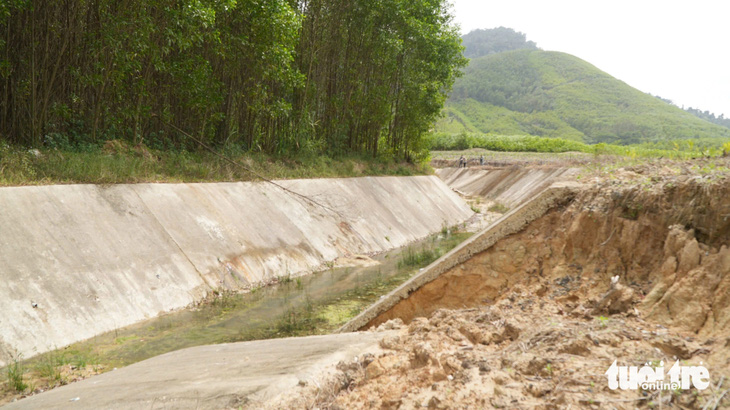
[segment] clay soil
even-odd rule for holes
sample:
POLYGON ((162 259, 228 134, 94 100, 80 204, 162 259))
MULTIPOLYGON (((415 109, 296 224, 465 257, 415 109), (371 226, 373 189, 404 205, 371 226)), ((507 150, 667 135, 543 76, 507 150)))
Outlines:
POLYGON ((594 169, 579 176, 585 187, 573 200, 543 216, 519 233, 506 238, 413 293, 407 302, 397 306, 380 328, 400 328, 398 335, 385 337, 381 342, 383 353, 340 363, 339 370, 315 386, 305 386, 282 402, 297 407, 341 409, 360 408, 617 408, 682 408, 703 409, 730 408, 730 188, 727 160, 674 163, 661 162, 637 166, 594 169), (703 390, 610 390, 605 373, 616 359, 619 366, 671 367, 678 360, 682 366, 705 366, 710 374, 710 386, 703 390))

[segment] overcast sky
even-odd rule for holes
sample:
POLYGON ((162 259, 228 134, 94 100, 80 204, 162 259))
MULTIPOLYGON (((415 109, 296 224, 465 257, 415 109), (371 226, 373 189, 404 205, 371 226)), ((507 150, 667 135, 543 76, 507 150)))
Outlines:
POLYGON ((585 60, 611 75, 644 92, 670 99, 679 106, 698 108, 730 117, 730 1, 726 0, 550 0, 450 0, 454 6, 455 21, 461 26, 463 35, 477 28, 509 27, 524 33, 542 49, 566 52, 585 60))

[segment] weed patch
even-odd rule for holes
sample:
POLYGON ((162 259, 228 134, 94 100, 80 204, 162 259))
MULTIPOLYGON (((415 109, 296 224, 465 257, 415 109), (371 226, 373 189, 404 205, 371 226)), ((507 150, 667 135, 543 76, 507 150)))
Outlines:
POLYGON ((302 156, 298 157, 278 157, 229 149, 223 152, 228 160, 207 151, 174 151, 156 150, 144 147, 131 148, 113 144, 81 150, 44 149, 31 151, 0 142, 0 186, 88 183, 92 184, 210 182, 240 181, 255 180, 261 175, 274 179, 323 178, 389 175, 419 175, 431 173, 430 167, 424 163, 418 164, 404 163, 366 156, 345 156, 334 158, 302 156))
POLYGON ((9 388, 17 392, 22 392, 26 390, 29 386, 24 380, 25 369, 22 363, 17 359, 19 358, 14 358, 7 368, 7 377, 9 388))
POLYGON ((412 247, 408 247, 402 255, 400 260, 398 262, 398 268, 418 266, 419 265, 426 265, 437 259, 441 256, 439 250, 436 250, 428 248, 422 248, 417 250, 412 247))
POLYGON ((489 213, 490 212, 500 213, 502 214, 506 213, 509 211, 509 207, 501 203, 496 202, 488 208, 489 213))

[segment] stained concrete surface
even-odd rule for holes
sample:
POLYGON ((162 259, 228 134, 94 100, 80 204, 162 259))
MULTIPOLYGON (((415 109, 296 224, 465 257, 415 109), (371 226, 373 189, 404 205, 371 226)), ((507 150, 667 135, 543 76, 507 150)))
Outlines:
POLYGON ((351 362, 359 355, 379 352, 378 341, 389 334, 388 332, 366 332, 257 341, 196 347, 169 353, 113 371, 8 404, 4 409, 49 409, 53 408, 80 409, 215 409, 247 407, 256 408, 281 394, 297 389, 300 383, 316 383, 326 374, 333 371, 340 361, 351 362))
POLYGON ((278 181, 282 185, 327 206, 323 209, 270 184, 250 182, 205 184, 149 184, 105 186, 75 185, 0 188, 0 367, 19 356, 24 359, 186 306, 203 298, 212 289, 242 289, 283 276, 304 274, 341 256, 379 252, 399 247, 469 218, 473 211, 436 176, 422 176, 278 181))
POLYGON ((512 208, 525 202, 555 182, 574 178, 579 171, 575 168, 557 167, 523 167, 515 165, 513 166, 496 168, 486 167, 462 168, 443 168, 436 170, 436 174, 450 187, 463 195, 484 197, 512 208))

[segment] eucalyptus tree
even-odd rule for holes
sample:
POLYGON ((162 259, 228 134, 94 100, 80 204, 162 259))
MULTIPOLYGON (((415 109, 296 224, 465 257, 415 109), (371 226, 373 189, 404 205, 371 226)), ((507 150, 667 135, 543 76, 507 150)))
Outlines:
POLYGON ((111 138, 126 138, 138 142, 143 136, 173 134, 166 123, 210 139, 229 141, 247 137, 250 144, 254 143, 250 135, 270 129, 276 119, 288 115, 292 89, 300 79, 292 63, 300 23, 299 15, 283 0, 0 0, 0 97, 2 101, 0 133, 14 142, 41 145, 45 136, 61 135, 94 141, 111 138))
POLYGON ((0 0, 0 138, 16 143, 35 146, 64 143, 98 145, 106 140, 120 138, 135 143, 187 144, 181 135, 192 134, 208 143, 240 146, 269 153, 290 154, 303 150, 328 154, 365 152, 407 158, 422 151, 421 135, 432 125, 460 68, 466 64, 446 0, 0 0))
POLYGON ((307 0, 297 4, 305 16, 297 56, 298 67, 306 76, 305 86, 299 90, 295 99, 300 121, 309 125, 320 143, 335 151, 367 151, 374 155, 384 151, 400 157, 422 151, 421 136, 430 127, 440 110, 454 79, 466 62, 461 53, 461 41, 451 17, 447 2, 438 0, 357 0, 346 2, 331 0, 307 0))

